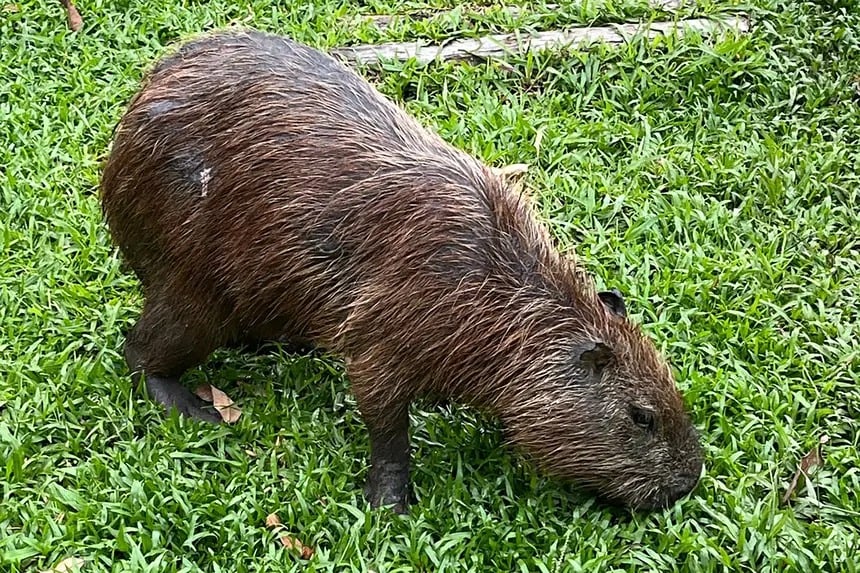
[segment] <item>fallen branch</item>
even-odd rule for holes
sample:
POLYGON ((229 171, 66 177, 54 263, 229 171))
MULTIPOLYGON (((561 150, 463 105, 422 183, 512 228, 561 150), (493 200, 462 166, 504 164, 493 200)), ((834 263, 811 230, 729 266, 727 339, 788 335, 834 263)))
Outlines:
POLYGON ((521 54, 549 49, 580 48, 598 42, 610 44, 622 44, 632 37, 642 35, 650 39, 675 33, 680 37, 690 32, 708 34, 730 29, 743 33, 749 30, 749 18, 745 15, 737 15, 723 20, 691 19, 674 22, 655 22, 648 24, 623 24, 601 27, 586 27, 526 34, 500 34, 471 39, 459 39, 442 46, 427 45, 421 41, 354 46, 335 49, 331 52, 352 63, 365 64, 378 64, 384 61, 405 61, 413 59, 423 65, 437 60, 448 61, 502 57, 512 54, 521 54))
MULTIPOLYGON (((454 10, 442 10, 438 11, 426 10, 419 10, 403 14, 377 14, 364 16, 363 20, 369 23, 379 31, 383 31, 401 20, 425 20, 437 18, 443 18, 454 13, 454 10)), ((648 5, 653 9, 671 12, 679 11, 681 7, 693 2, 691 0, 649 0, 648 5)), ((502 6, 499 11, 511 17, 517 17, 524 13, 531 12, 529 8, 518 6, 502 6)), ((462 12, 462 16, 470 16, 483 15, 489 12, 491 8, 478 6, 471 10, 462 12)), ((562 8, 556 4, 548 4, 542 7, 550 11, 555 11, 562 8)))

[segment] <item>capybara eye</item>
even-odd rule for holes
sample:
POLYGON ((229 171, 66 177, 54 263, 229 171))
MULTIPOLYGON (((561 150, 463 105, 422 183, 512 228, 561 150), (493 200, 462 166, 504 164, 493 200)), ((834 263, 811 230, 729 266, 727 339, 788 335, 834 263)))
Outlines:
POLYGON ((652 433, 655 431, 655 418, 653 412, 647 409, 636 406, 631 406, 630 415, 635 424, 647 432, 652 433))

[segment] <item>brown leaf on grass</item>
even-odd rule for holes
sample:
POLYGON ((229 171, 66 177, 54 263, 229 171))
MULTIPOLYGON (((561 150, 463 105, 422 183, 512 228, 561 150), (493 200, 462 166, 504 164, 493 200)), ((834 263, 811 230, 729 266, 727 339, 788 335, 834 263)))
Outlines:
POLYGON ((786 504, 798 486, 802 474, 808 480, 810 470, 823 465, 823 461, 820 451, 820 446, 827 443, 829 439, 825 434, 819 438, 819 443, 803 457, 800 462, 799 468, 795 473, 781 501, 782 504, 786 504))
POLYGON ((80 571, 84 564, 84 560, 76 557, 69 557, 60 562, 51 569, 43 571, 42 573, 72 573, 80 571))
MULTIPOLYGON (((303 559, 307 560, 313 556, 315 551, 313 547, 304 544, 297 538, 285 533, 280 533, 278 538, 281 544, 289 550, 298 552, 303 559)), ((277 531, 283 528, 280 519, 276 513, 272 513, 267 516, 266 521, 266 526, 277 531)))
POLYGON ((3 7, 2 11, 5 13, 16 13, 20 11, 20 7, 16 4, 15 4, 9 3, 11 4, 5 4, 3 7))
POLYGON ((289 550, 298 552, 303 559, 308 560, 314 555, 314 549, 311 547, 303 544, 299 539, 286 534, 280 534, 279 539, 282 545, 289 550))
POLYGON ((232 424, 238 421, 242 413, 240 409, 236 406, 232 400, 227 394, 213 386, 211 386, 214 407, 216 408, 225 422, 232 424))
POLYGON ((194 390, 195 395, 196 395, 203 400, 210 403, 213 401, 212 389, 209 384, 202 384, 194 390))
POLYGON ((75 32, 81 29, 83 22, 80 14, 71 0, 62 0, 67 12, 67 16, 69 27, 75 32))
POLYGON ((242 413, 229 396, 218 388, 208 384, 202 384, 194 390, 195 395, 207 402, 211 402, 224 421, 231 424, 237 422, 242 413))

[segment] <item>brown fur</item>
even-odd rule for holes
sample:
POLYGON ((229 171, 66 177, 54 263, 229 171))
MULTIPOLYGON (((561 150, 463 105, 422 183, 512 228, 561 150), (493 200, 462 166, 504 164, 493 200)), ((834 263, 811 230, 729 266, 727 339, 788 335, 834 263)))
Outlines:
POLYGON ((426 394, 446 396, 486 409, 501 418, 516 443, 545 471, 592 488, 608 498, 643 507, 665 505, 693 487, 702 464, 698 441, 668 367, 648 339, 627 318, 608 312, 589 279, 570 257, 561 257, 524 196, 514 192, 488 168, 427 131, 353 72, 321 53, 288 40, 250 31, 218 33, 189 43, 157 65, 122 119, 102 181, 104 211, 114 238, 142 282, 146 301, 141 321, 130 334, 131 363, 159 376, 177 376, 225 344, 284 336, 304 338, 345 357, 352 388, 371 432, 382 432, 393 411, 426 394), (602 341, 609 349, 612 361, 595 375, 579 354, 602 341), (656 429, 650 436, 630 420, 629 407, 634 404, 655 411, 656 429))

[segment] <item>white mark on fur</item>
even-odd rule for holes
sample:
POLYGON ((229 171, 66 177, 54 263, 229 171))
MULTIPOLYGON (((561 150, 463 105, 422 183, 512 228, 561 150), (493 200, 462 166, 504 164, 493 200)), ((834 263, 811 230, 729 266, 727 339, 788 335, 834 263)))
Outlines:
POLYGON ((201 190, 201 197, 206 197, 208 193, 208 184, 211 179, 211 168, 205 168, 200 172, 201 190))

